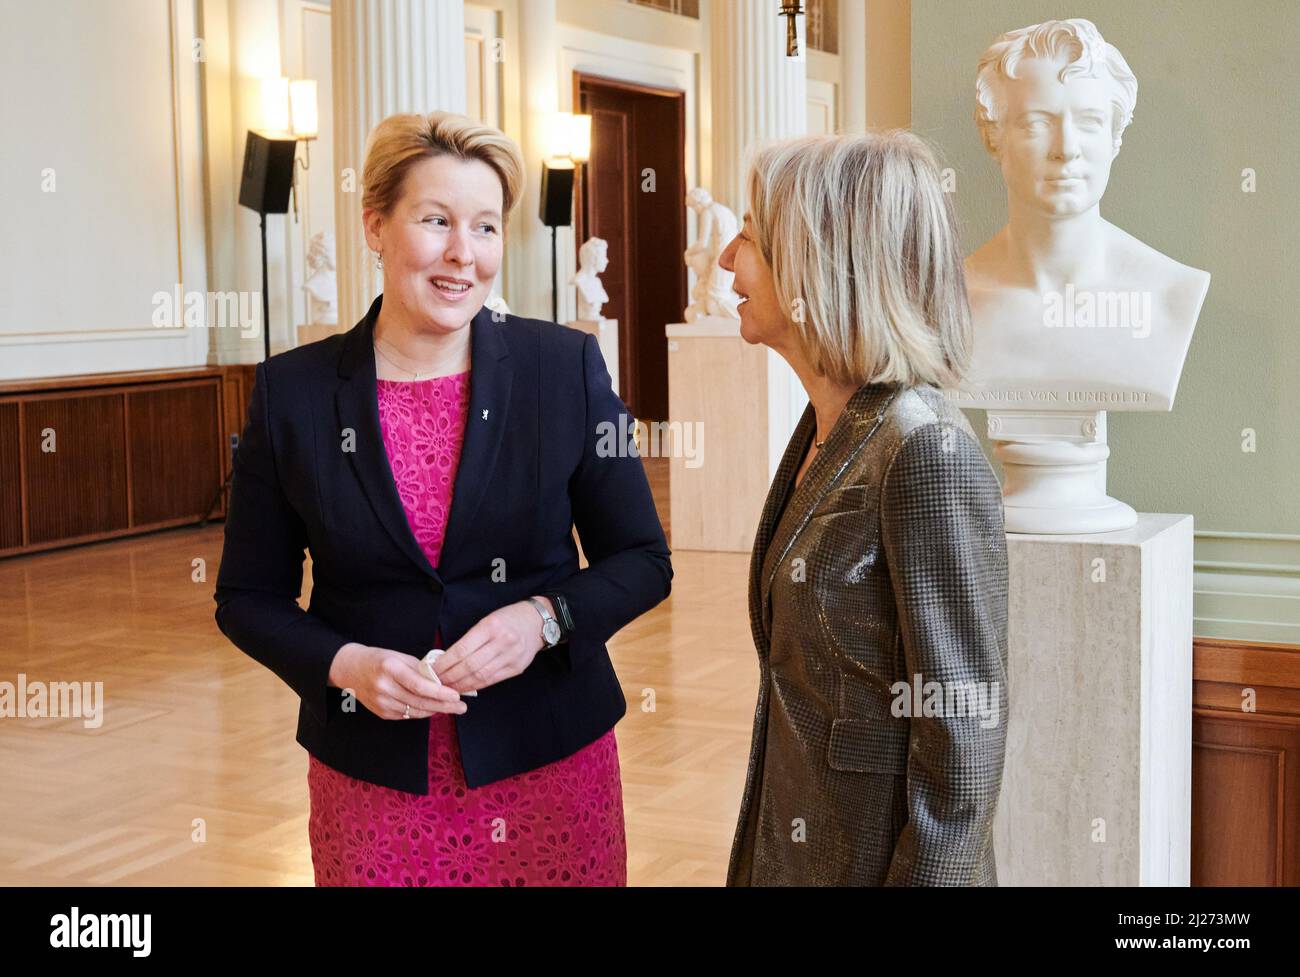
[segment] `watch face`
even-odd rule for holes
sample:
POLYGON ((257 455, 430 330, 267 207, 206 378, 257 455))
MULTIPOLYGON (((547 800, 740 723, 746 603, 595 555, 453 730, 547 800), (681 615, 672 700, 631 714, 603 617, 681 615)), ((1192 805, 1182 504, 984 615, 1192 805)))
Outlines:
POLYGON ((561 636, 561 630, 557 621, 553 619, 546 621, 543 626, 542 634, 546 642, 550 645, 557 644, 561 636))

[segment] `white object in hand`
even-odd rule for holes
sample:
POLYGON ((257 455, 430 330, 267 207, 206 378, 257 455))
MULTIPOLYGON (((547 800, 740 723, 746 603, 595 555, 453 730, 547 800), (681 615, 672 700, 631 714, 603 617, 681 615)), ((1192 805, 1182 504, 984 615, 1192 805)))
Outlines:
MULTIPOLYGON (((446 649, 430 649, 423 658, 421 662, 427 675, 436 683, 440 685, 443 684, 434 670, 433 666, 440 656, 446 653, 446 649)), ((477 696, 477 690, 472 690, 459 693, 463 696, 477 696)))

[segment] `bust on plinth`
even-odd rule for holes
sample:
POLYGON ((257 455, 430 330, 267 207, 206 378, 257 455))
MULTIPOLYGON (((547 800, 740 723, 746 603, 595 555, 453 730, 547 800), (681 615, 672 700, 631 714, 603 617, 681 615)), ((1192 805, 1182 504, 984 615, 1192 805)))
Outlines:
POLYGON ((948 393, 959 405, 988 409, 988 432, 1003 467, 1007 530, 1028 533, 1096 533, 1125 529, 1137 522, 1133 508, 1105 495, 1106 410, 1171 411, 1178 382, 1211 276, 1165 255, 1101 217, 1100 204, 1136 102, 1137 81, 1120 52, 1086 19, 1045 22, 1003 34, 984 54, 977 69, 975 115, 986 149, 999 163, 1007 190, 1008 223, 967 258, 965 272, 974 328, 971 365, 960 387, 948 393))

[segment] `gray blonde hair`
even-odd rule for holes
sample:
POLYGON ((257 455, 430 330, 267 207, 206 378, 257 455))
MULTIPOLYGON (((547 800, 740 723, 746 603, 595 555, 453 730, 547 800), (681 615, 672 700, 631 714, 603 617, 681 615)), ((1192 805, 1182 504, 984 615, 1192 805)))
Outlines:
POLYGON ((974 115, 986 148, 994 156, 998 155, 1001 113, 996 93, 996 83, 1004 78, 1014 79, 1019 62, 1032 58, 1055 59, 1064 55, 1067 62, 1057 76, 1062 83, 1072 76, 1100 78, 1105 70, 1114 82, 1114 95, 1111 101, 1113 152, 1119 152, 1123 132, 1132 119, 1138 88, 1137 81, 1122 55, 1114 45, 1106 42, 1092 22, 1081 18, 1048 21, 1002 34, 984 53, 979 60, 976 77, 976 107, 974 115))
POLYGON ((423 159, 450 154, 462 160, 478 159, 491 167, 500 181, 503 195, 502 221, 506 222, 523 193, 525 178, 524 160, 516 142, 499 130, 456 113, 436 111, 429 114, 405 113, 388 116, 374 128, 367 139, 363 175, 362 207, 389 216, 402 195, 405 176, 412 165, 423 159))
POLYGON ((756 244, 772 272, 776 294, 791 321, 803 353, 816 373, 843 384, 885 383, 955 385, 967 367, 971 342, 971 321, 955 217, 931 150, 920 138, 904 129, 858 135, 811 136, 770 144, 757 151, 748 176, 748 208, 756 244))

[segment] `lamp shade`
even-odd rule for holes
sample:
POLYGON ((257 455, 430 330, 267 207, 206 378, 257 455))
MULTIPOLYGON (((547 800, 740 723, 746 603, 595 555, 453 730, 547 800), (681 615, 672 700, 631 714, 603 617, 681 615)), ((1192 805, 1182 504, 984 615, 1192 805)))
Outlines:
POLYGON ((546 144, 547 156, 552 159, 565 159, 577 162, 587 162, 590 157, 591 135, 591 115, 576 115, 566 112, 556 112, 550 118, 546 132, 546 144))
POLYGON ((572 131, 572 113, 557 112, 550 117, 546 130, 545 144, 547 156, 552 159, 561 159, 568 158, 570 150, 572 131))
POLYGON ((262 130, 273 133, 288 133, 290 128, 289 107, 289 79, 285 77, 263 79, 261 83, 262 119, 262 130))
POLYGON ((591 128, 592 116, 584 114, 571 115, 571 137, 570 158, 577 162, 586 162, 590 160, 591 140, 591 128))
POLYGON ((315 80, 295 80, 289 84, 289 97, 291 108, 292 131, 294 136, 300 139, 308 139, 318 137, 317 84, 315 80))

